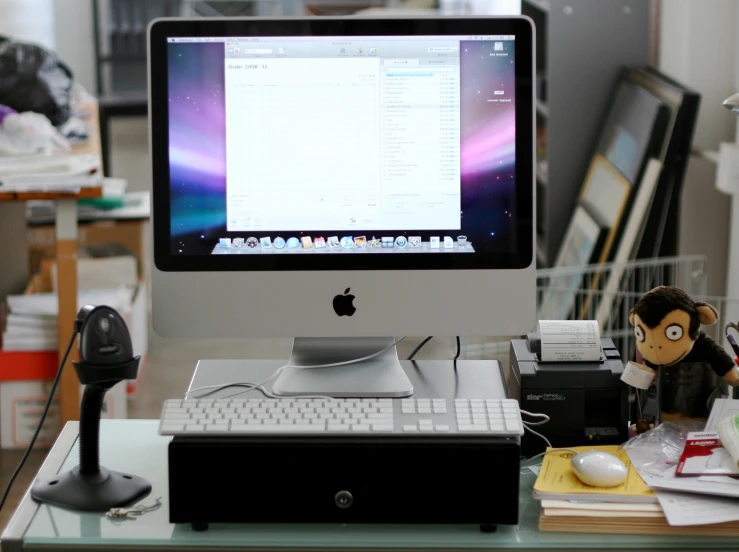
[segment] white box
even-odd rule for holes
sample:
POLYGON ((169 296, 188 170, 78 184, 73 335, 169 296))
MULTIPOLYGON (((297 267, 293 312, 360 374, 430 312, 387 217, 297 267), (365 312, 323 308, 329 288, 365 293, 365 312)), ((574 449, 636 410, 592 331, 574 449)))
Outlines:
MULTIPOLYGON (((51 381, 9 381, 0 383, 0 449, 26 449, 35 431, 48 398, 52 383, 51 381)), ((104 400, 102 418, 127 418, 127 408, 126 382, 122 382, 107 391, 104 400)), ((36 442, 35 448, 47 448, 51 446, 61 430, 60 423, 58 394, 51 406, 42 430, 36 442)), ((84 386, 81 386, 80 397, 82 397, 84 386)))

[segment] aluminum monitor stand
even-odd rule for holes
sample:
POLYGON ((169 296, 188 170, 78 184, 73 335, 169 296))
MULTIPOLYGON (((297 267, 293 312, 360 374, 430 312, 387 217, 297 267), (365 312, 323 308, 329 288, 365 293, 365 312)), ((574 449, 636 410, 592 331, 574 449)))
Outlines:
POLYGON ((279 396, 318 395, 344 398, 349 397, 372 398, 394 398, 412 396, 413 387, 399 362, 396 347, 392 346, 380 355, 369 360, 354 364, 328 368, 307 368, 307 367, 348 361, 372 355, 394 343, 394 338, 295 338, 290 361, 290 367, 283 370, 273 385, 273 392, 279 396))

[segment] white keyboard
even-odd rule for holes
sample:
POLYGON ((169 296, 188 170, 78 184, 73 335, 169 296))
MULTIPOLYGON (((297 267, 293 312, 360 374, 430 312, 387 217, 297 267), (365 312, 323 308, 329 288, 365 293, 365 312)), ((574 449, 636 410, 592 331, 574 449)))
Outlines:
POLYGON ((159 434, 187 436, 210 435, 360 434, 387 435, 410 434, 442 434, 453 435, 486 434, 492 436, 519 436, 523 434, 523 426, 517 401, 508 399, 458 399, 430 398, 388 399, 280 399, 253 398, 249 399, 206 399, 168 400, 164 403, 159 430, 159 434))

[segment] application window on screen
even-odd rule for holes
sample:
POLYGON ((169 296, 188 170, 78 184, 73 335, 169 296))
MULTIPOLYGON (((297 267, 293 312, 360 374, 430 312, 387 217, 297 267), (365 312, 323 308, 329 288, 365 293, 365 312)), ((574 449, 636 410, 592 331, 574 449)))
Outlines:
MULTIPOLYGON (((326 229, 351 232, 405 228, 418 230, 461 229, 460 204, 460 107, 459 41, 432 42, 335 42, 325 41, 273 44, 248 58, 251 48, 241 46, 238 57, 225 57, 227 231, 290 231, 303 232, 326 229), (439 61, 439 47, 450 55, 439 61)), ((236 50, 235 42, 223 46, 236 50)))

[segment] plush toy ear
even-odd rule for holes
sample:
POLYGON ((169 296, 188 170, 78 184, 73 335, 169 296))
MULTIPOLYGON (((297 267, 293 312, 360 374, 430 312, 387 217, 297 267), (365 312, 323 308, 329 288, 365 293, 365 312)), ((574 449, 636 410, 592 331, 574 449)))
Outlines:
POLYGON ((635 314, 633 308, 629 313, 629 321, 632 326, 634 326, 634 318, 635 314))
POLYGON ((700 323, 706 325, 710 325, 714 324, 718 321, 719 313, 717 309, 711 305, 703 302, 696 302, 695 305, 697 309, 700 323))

